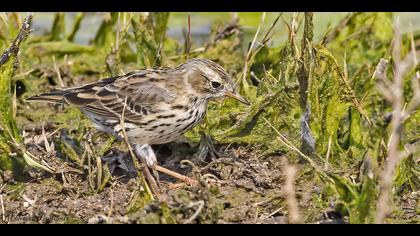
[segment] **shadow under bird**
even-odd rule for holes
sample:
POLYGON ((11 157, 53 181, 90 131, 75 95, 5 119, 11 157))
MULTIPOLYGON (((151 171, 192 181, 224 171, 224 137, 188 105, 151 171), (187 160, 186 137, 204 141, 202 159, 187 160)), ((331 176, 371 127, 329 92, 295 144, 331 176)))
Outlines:
POLYGON ((231 76, 218 64, 210 60, 194 58, 174 68, 158 68, 138 70, 119 76, 108 78, 80 86, 61 89, 28 98, 29 101, 38 101, 59 104, 66 104, 77 107, 84 112, 89 119, 93 121, 98 130, 104 131, 122 139, 124 130, 129 142, 133 146, 137 158, 144 159, 148 166, 171 175, 178 178, 180 175, 158 166, 155 154, 150 145, 169 143, 197 125, 205 116, 209 101, 226 97, 231 97, 247 105, 250 103, 237 93, 231 76))

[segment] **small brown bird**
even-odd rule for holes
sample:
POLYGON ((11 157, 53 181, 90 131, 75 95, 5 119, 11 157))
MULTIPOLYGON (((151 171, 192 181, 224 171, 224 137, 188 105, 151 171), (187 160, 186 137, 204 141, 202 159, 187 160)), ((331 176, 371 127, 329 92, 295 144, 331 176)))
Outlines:
POLYGON ((131 72, 122 76, 108 78, 92 83, 77 87, 66 88, 28 98, 31 101, 39 101, 70 105, 80 108, 96 125, 98 129, 112 134, 121 139, 123 135, 122 131, 123 127, 131 145, 133 145, 137 155, 145 159, 148 166, 152 167, 156 165, 156 157, 150 145, 167 143, 174 140, 198 124, 202 120, 206 113, 208 101, 228 96, 236 99, 244 104, 249 105, 248 101, 243 98, 236 92, 232 78, 221 66, 211 60, 203 59, 192 59, 174 68, 145 69, 131 72), (124 122, 120 121, 122 117, 124 122))

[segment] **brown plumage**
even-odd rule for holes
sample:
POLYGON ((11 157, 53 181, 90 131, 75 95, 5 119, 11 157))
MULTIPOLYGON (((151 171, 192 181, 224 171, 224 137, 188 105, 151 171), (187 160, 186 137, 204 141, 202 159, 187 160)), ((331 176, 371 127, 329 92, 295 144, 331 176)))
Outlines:
POLYGON ((203 59, 192 59, 174 68, 145 69, 131 72, 125 75, 108 78, 92 83, 76 87, 62 89, 29 98, 30 101, 39 101, 72 105, 81 109, 97 126, 101 130, 122 138, 122 129, 120 119, 124 110, 124 127, 131 144, 146 145, 169 143, 192 128, 202 120, 206 112, 208 101, 226 96, 234 98, 248 105, 248 102, 236 93, 232 79, 221 66, 209 60, 203 59))

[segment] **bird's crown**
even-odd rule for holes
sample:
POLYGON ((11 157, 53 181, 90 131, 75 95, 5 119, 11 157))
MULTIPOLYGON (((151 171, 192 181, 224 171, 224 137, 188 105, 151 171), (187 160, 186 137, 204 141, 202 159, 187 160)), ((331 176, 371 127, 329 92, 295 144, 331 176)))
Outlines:
POLYGON ((189 60, 175 68, 176 70, 183 71, 187 74, 186 78, 192 90, 201 95, 206 99, 215 99, 227 96, 233 97, 243 103, 248 104, 246 100, 239 96, 235 89, 235 86, 232 77, 227 73, 223 67, 216 63, 207 59, 195 58, 189 60))

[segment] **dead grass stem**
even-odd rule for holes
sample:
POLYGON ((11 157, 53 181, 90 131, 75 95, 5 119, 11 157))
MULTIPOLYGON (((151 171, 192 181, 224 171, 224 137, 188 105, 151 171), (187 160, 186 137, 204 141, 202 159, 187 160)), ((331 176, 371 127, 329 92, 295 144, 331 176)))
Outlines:
POLYGON ((411 47, 412 53, 407 55, 403 60, 401 57, 401 35, 399 31, 399 22, 397 21, 394 28, 394 37, 392 47, 393 68, 394 70, 392 82, 386 77, 387 60, 381 59, 375 72, 375 77, 378 78, 378 86, 387 101, 391 103, 393 111, 392 115, 391 126, 387 148, 388 155, 385 161, 380 177, 380 190, 377 205, 376 223, 385 223, 387 218, 392 211, 392 195, 393 181, 395 177, 395 170, 397 166, 404 157, 399 149, 400 145, 402 129, 402 124, 406 116, 417 109, 420 103, 420 91, 418 83, 418 77, 413 78, 413 97, 405 109, 404 102, 405 104, 403 93, 404 79, 406 75, 416 64, 417 60, 414 47, 411 47))

